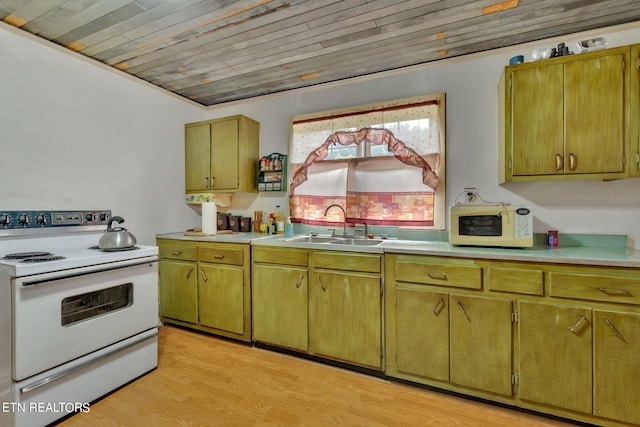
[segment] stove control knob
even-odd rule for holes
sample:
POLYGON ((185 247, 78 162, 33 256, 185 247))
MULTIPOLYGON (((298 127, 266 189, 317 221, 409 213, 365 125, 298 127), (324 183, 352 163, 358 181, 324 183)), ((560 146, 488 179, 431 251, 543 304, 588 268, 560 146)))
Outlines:
POLYGON ((29 220, 28 215, 24 214, 20 214, 22 215, 19 215, 17 220, 19 225, 24 226, 26 227, 29 223, 29 220))
POLYGON ((41 225, 46 225, 46 216, 43 214, 38 214, 35 219, 36 220, 36 224, 41 225))
POLYGON ((3 214, 1 215, 0 216, 0 226, 8 226, 10 223, 10 219, 8 214, 3 214))
POLYGON ((100 216, 100 221, 103 222, 107 220, 107 214, 105 213, 101 213, 100 216))
POLYGON ((94 214, 90 213, 87 213, 85 217, 87 222, 91 222, 94 221, 96 216, 94 214))

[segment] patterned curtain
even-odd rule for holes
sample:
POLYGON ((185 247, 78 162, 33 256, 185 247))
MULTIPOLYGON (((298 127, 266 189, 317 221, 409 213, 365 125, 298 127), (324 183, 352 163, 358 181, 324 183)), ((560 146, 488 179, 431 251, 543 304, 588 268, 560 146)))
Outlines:
POLYGON ((406 105, 396 105, 376 110, 359 111, 337 115, 294 121, 291 152, 292 174, 289 191, 291 216, 294 222, 318 225, 337 225, 344 221, 341 209, 331 209, 325 214, 328 205, 339 204, 346 211, 348 223, 362 223, 386 225, 432 226, 434 222, 434 199, 439 184, 440 148, 437 100, 406 105))

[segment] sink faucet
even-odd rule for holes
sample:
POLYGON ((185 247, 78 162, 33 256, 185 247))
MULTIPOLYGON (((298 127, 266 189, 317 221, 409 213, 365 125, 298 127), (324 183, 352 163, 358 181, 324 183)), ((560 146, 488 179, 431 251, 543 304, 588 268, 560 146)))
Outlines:
POLYGON ((337 207, 342 211, 344 215, 343 230, 343 236, 345 236, 347 235, 346 228, 346 218, 347 220, 346 212, 343 207, 338 204, 332 204, 328 206, 325 211, 324 216, 326 216, 329 209, 333 207, 337 207))

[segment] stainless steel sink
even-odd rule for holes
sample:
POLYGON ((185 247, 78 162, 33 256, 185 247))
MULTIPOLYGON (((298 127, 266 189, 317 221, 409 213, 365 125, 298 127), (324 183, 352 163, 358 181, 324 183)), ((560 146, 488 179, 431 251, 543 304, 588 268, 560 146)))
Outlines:
POLYGON ((332 237, 316 236, 310 236, 306 235, 308 236, 302 236, 290 238, 285 240, 285 241, 289 242, 310 243, 328 243, 334 240, 334 238, 332 237))
POLYGON ((375 246, 383 242, 382 240, 368 239, 339 238, 341 239, 336 239, 329 242, 329 244, 340 245, 366 246, 375 246))
POLYGON ((344 237, 314 236, 305 235, 286 239, 287 242, 306 243, 320 243, 336 245, 368 246, 375 246, 383 242, 383 240, 369 239, 360 239, 344 237))

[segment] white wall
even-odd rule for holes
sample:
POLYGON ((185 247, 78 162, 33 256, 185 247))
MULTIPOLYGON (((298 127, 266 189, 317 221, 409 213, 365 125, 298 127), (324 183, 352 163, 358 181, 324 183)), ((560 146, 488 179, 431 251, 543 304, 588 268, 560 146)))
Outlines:
POLYGON ((155 233, 182 230, 199 223, 199 216, 184 203, 184 123, 204 119, 204 109, 95 63, 46 42, 40 42, 5 24, 0 25, 0 210, 111 209, 114 215, 125 217, 124 226, 133 232, 141 244, 155 244, 155 233))
MULTIPOLYGON (((474 55, 401 71, 380 74, 375 77, 356 79, 343 83, 321 86, 214 107, 209 110, 208 118, 221 117, 232 114, 244 114, 261 122, 261 155, 275 151, 288 153, 290 116, 301 114, 439 92, 446 92, 447 117, 447 205, 451 205, 464 187, 475 186, 484 200, 498 200, 516 204, 525 204, 534 208, 534 232, 545 233, 549 229, 557 229, 561 233, 594 234, 621 234, 630 236, 629 247, 640 248, 640 179, 629 179, 611 182, 580 181, 516 183, 497 185, 498 173, 497 84, 504 67, 512 56, 522 53, 528 61, 531 51, 538 47, 553 47, 563 41, 573 49, 576 41, 598 36, 605 36, 610 47, 640 42, 640 23, 632 25, 537 42, 492 52, 474 55)), ((255 209, 272 210, 277 202, 288 207, 286 196, 280 194, 262 194, 246 206, 248 211, 255 209)))

